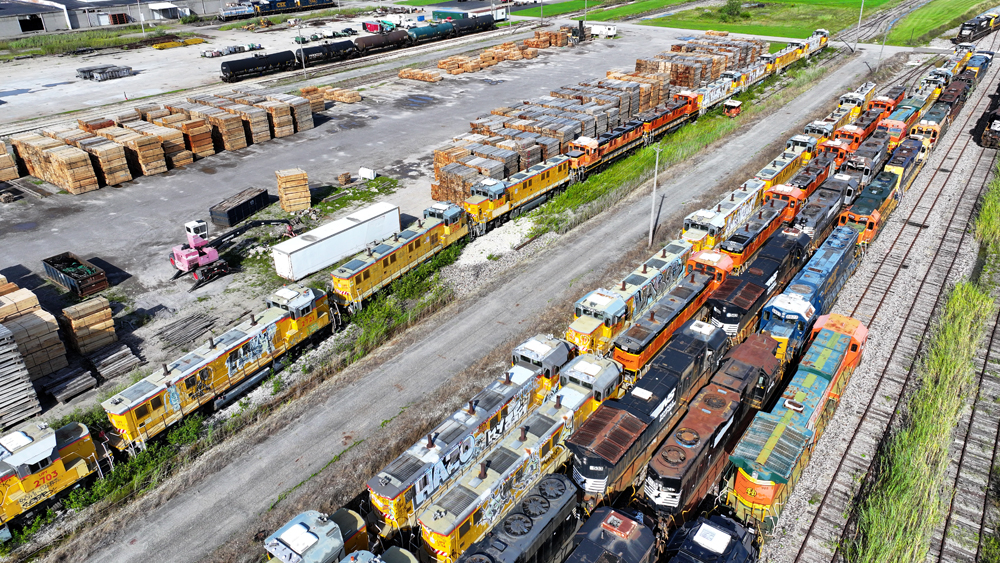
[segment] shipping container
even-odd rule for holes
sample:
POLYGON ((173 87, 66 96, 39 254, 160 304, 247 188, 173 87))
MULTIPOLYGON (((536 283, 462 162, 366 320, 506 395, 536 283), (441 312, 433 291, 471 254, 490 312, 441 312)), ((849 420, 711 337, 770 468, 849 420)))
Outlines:
POLYGON ((267 190, 258 188, 249 188, 213 206, 209 209, 211 221, 214 225, 225 227, 232 227, 246 219, 258 211, 266 207, 270 202, 267 190))
POLYGON ((344 218, 329 223, 278 244, 272 248, 272 252, 276 273, 283 278, 296 281, 336 263, 346 257, 362 251, 368 244, 386 239, 400 231, 400 214, 398 206, 381 202, 360 210, 344 218))
POLYGON ((104 270, 70 252, 65 252, 43 260, 43 266, 47 277, 57 284, 75 293, 81 297, 86 297, 110 287, 104 270))
POLYGON ((455 11, 435 10, 431 12, 434 20, 444 21, 449 19, 456 20, 469 18, 469 13, 462 11, 455 11))

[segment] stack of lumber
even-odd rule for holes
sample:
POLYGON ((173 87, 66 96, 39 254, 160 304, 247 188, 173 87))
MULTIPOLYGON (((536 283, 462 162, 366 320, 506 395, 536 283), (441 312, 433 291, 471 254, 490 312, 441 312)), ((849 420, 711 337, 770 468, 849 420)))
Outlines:
POLYGON ((151 104, 145 104, 139 105, 134 107, 134 110, 139 113, 141 119, 149 121, 154 120, 149 117, 150 112, 158 111, 162 109, 162 105, 155 104, 149 103, 151 104))
POLYGON ((292 135, 295 131, 291 111, 291 106, 283 102, 273 101, 264 101, 256 104, 256 107, 266 110, 271 134, 273 138, 280 138, 292 135))
POLYGON ((0 324, 0 427, 6 429, 24 420, 41 412, 36 393, 30 381, 28 372, 18 350, 12 332, 0 324))
POLYGON ((97 297, 62 310, 63 316, 58 320, 72 348, 81 354, 87 354, 109 345, 117 340, 112 313, 109 301, 103 297, 97 297))
POLYGON ((511 150, 486 144, 473 143, 465 146, 473 155, 499 162, 503 164, 503 177, 508 177, 516 173, 520 170, 518 153, 511 150))
POLYGON ((173 115, 169 109, 156 109, 158 110, 149 111, 143 118, 144 120, 155 123, 159 119, 173 115))
POLYGON ((14 135, 11 140, 19 158, 24 161, 30 175, 58 186, 72 194, 80 194, 95 190, 100 187, 89 155, 81 149, 67 145, 61 141, 33 133, 14 135))
POLYGON ((212 137, 212 129, 204 119, 192 119, 179 122, 177 125, 184 136, 186 148, 193 153, 196 158, 202 158, 215 155, 214 145, 212 137))
POLYGON ((415 69, 405 68, 399 71, 398 78, 415 80, 427 82, 437 82, 443 79, 438 71, 427 71, 415 69))
POLYGON ((231 114, 220 108, 199 104, 195 104, 188 114, 193 119, 204 119, 211 125, 214 144, 214 149, 216 153, 226 150, 230 151, 245 148, 247 144, 247 139, 242 120, 238 115, 231 114))
POLYGON ((159 174, 167 171, 167 165, 164 157, 162 144, 157 137, 144 135, 121 127, 113 126, 93 131, 98 135, 111 140, 123 147, 133 176, 159 174))
POLYGON ((218 94, 222 96, 242 104, 257 106, 259 104, 267 101, 267 98, 259 94, 239 92, 234 91, 234 92, 227 94, 218 94))
POLYGON ((468 57, 455 55, 438 61, 437 66, 440 69, 445 70, 448 74, 455 75, 480 71, 482 67, 479 59, 472 59, 468 57))
POLYGON ((3 324, 13 335, 20 354, 28 371, 30 379, 34 380, 68 366, 65 347, 59 337, 58 330, 58 324, 54 316, 43 310, 36 310, 22 315, 4 320, 3 324))
POLYGON ((670 77, 663 75, 644 75, 640 73, 626 73, 619 71, 612 70, 607 72, 607 77, 614 80, 626 82, 634 82, 639 84, 641 88, 641 98, 646 104, 645 109, 650 109, 659 105, 665 102, 664 95, 666 91, 665 86, 669 84, 668 79, 670 77))
POLYGON ((484 176, 495 179, 503 179, 505 176, 505 168, 504 163, 496 160, 489 159, 473 155, 461 158, 460 162, 465 165, 476 170, 484 176))
POLYGON ((346 186, 352 182, 351 174, 348 172, 338 175, 338 181, 341 186, 346 186))
POLYGON ((312 86, 300 88, 300 95, 310 102, 310 110, 314 113, 326 110, 323 92, 320 91, 318 87, 312 86))
POLYGON ((180 346, 191 343, 211 328, 215 324, 216 319, 203 313, 199 313, 178 320, 165 326, 157 335, 166 343, 172 347, 180 346))
POLYGON ((120 125, 134 121, 141 121, 141 116, 139 112, 134 109, 122 111, 121 113, 108 116, 105 118, 112 120, 116 125, 120 125))
POLYGON ((711 36, 719 36, 724 37, 729 35, 729 31, 719 31, 709 30, 705 32, 705 34, 711 36))
POLYGON ((343 103, 359 103, 362 99, 361 94, 355 90, 324 86, 319 89, 323 96, 323 100, 332 101, 343 103))
POLYGON ((277 178, 278 192, 281 208, 287 212, 294 212, 311 208, 311 198, 308 185, 308 177, 306 172, 300 169, 288 169, 275 172, 277 178))
POLYGON ((84 131, 77 127, 64 126, 41 129, 43 134, 85 151, 90 155, 91 162, 97 176, 100 185, 118 185, 132 179, 125 152, 123 147, 103 137, 84 131))
POLYGON ((166 115, 158 116, 157 118, 148 120, 157 125, 179 129, 178 125, 183 122, 189 119, 186 114, 180 113, 174 113, 169 110, 161 110, 168 112, 166 115))
POLYGON ((287 103, 291 108, 296 133, 314 128, 314 123, 309 101, 302 97, 284 94, 270 94, 265 97, 271 101, 275 101, 287 103))
POLYGON ((86 132, 95 133, 97 130, 115 126, 115 124, 113 120, 106 118, 98 118, 89 120, 77 119, 78 127, 86 132))
POLYGON ((91 355, 87 358, 100 377, 106 380, 125 374, 133 370, 137 366, 141 364, 142 360, 134 355, 130 349, 123 343, 115 343, 91 355))
POLYGON ((556 33, 536 30, 534 33, 534 38, 524 39, 523 44, 527 47, 537 49, 544 49, 550 47, 553 42, 553 36, 559 35, 556 33))
POLYGON ((435 150, 433 154, 433 159, 435 179, 440 182, 441 178, 441 172, 442 168, 449 164, 457 162, 462 158, 469 156, 472 153, 467 148, 450 145, 435 150))
POLYGON ((34 381, 43 391, 62 403, 90 389, 97 387, 97 380, 89 371, 79 367, 73 368, 68 367, 34 381))
POLYGON ((217 96, 204 95, 188 98, 189 102, 201 104, 220 109, 230 114, 238 116, 241 120, 245 138, 246 144, 260 143, 271 139, 270 130, 266 111, 260 108, 235 102, 229 99, 217 96))
POLYGON ((497 144, 498 147, 517 152, 519 159, 519 167, 522 172, 532 166, 541 162, 542 150, 537 144, 527 139, 519 138, 504 141, 497 144))
POLYGON ((10 319, 39 310, 40 306, 39 302, 34 293, 27 289, 18 289, 16 284, 8 283, 5 277, 1 276, 0 277, 4 284, 0 284, 0 289, 3 293, 0 296, 0 323, 4 322, 10 319))
POLYGON ((0 181, 7 181, 17 179, 19 175, 15 159, 12 154, 9 154, 4 143, 0 140, 0 181))
POLYGON ((506 60, 520 60, 524 58, 522 49, 513 42, 506 42, 504 43, 487 49, 479 56, 482 58, 491 58, 499 62, 506 60))
POLYGON ((463 201, 471 195, 471 187, 485 178, 476 170, 457 162, 443 166, 438 177, 438 183, 430 185, 432 198, 438 201, 463 201))

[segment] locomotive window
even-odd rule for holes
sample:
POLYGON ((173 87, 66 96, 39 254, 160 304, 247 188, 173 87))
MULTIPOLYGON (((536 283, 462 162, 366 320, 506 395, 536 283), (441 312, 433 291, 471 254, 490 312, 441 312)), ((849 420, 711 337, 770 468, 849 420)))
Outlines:
POLYGON ((388 267, 389 259, 387 258, 382 260, 382 268, 386 268, 388 267))
POLYGON ((852 344, 850 348, 851 352, 857 352, 858 348, 858 345, 856 344, 852 344))
POLYGON ((397 258, 395 254, 392 254, 390 257, 390 264, 394 264, 396 262, 397 258))
POLYGON ((143 404, 135 409, 134 413, 137 420, 143 419, 147 417, 149 413, 149 407, 147 404, 143 404))
POLYGON ((210 367, 206 367, 199 371, 198 376, 202 381, 209 381, 212 372, 210 367))
POLYGON ((49 459, 45 458, 36 463, 28 465, 28 470, 29 474, 35 474, 49 466, 51 463, 49 459))
POLYGON ((362 280, 362 276, 360 274, 354 278, 355 285, 356 284, 360 284, 362 280))
POLYGON ((482 508, 479 508, 473 515, 473 524, 477 525, 481 522, 482 518, 482 508))
POLYGON ((370 277, 370 270, 366 270, 363 275, 363 279, 367 281, 370 277))
POLYGON ((602 393, 599 391, 595 391, 595 400, 599 402, 602 401, 602 393))
POLYGON ((435 234, 430 237, 430 243, 432 244, 436 244, 438 241, 438 236, 439 235, 435 234))
POLYGON ((500 414, 498 413, 497 415, 493 417, 490 421, 490 429, 493 429, 500 425, 500 414))
POLYGON ((470 531, 471 527, 471 520, 466 520, 466 522, 461 525, 459 529, 459 537, 463 537, 470 531))
POLYGON ((162 397, 155 397, 150 401, 150 405, 152 410, 156 410, 162 408, 163 404, 163 402, 162 397))
POLYGON ((191 391, 196 385, 196 377, 197 376, 193 375, 188 377, 185 381, 185 386, 188 391, 191 391))

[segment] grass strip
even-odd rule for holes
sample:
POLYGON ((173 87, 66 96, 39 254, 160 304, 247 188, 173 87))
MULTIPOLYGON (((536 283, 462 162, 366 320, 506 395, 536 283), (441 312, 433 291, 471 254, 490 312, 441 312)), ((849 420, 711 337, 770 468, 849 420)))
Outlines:
POLYGON ((923 45, 947 31, 957 27, 966 21, 998 4, 997 0, 949 0, 947 1, 932 1, 915 10, 894 25, 888 36, 887 43, 895 45, 923 45))
MULTIPOLYGON (((608 21, 629 19, 637 15, 653 12, 667 7, 689 2, 691 0, 640 0, 629 4, 596 10, 592 12, 588 11, 585 21, 608 21)), ((576 20, 582 20, 583 16, 573 18, 576 20)), ((591 3, 588 3, 588 9, 591 3)))
MULTIPOLYGON (((544 8, 544 16, 551 17, 572 12, 583 11, 585 3, 588 9, 592 7, 597 7, 602 4, 602 0, 568 0, 568 1, 550 5, 544 8)), ((542 11, 543 7, 536 7, 512 12, 512 15, 527 17, 539 17, 543 15, 542 11)))
MULTIPOLYGON (((337 16, 356 17, 365 13, 375 10, 374 6, 362 6, 364 7, 331 9, 310 13, 290 13, 267 16, 263 16, 274 24, 280 24, 292 19, 307 20, 337 16)), ((228 30, 238 29, 250 24, 260 23, 261 17, 256 17, 248 19, 241 20, 222 25, 218 29, 223 31, 228 30)))
MULTIPOLYGON (((37 54, 52 55, 70 52, 83 48, 102 48, 117 47, 136 42, 145 38, 139 34, 143 31, 139 25, 131 25, 113 29, 84 31, 55 34, 44 34, 18 39, 0 41, 0 51, 9 51, 13 54, 37 54)), ((161 27, 147 32, 146 38, 162 36, 166 32, 161 27)))
MULTIPOLYGON (((832 33, 857 24, 861 0, 812 0, 808 2, 789 0, 772 0, 745 9, 737 16, 728 15, 718 8, 712 7, 687 10, 661 18, 642 21, 644 25, 699 30, 716 30, 777 37, 808 38, 816 28, 826 28, 832 33)), ((901 0, 865 0, 865 15, 870 17, 879 11, 899 3, 901 0)))
MULTIPOLYGON (((918 367, 919 386, 907 403, 901 427, 893 433, 883 455, 875 460, 874 479, 857 502, 857 533, 844 547, 848 560, 857 563, 883 563, 924 560, 935 530, 945 518, 953 492, 945 482, 950 461, 949 450, 956 429, 968 402, 979 390, 973 363, 988 321, 992 317, 995 303, 990 293, 1000 256, 1000 177, 994 175, 975 222, 976 239, 986 248, 986 266, 978 281, 967 281, 957 284, 950 294, 932 335, 925 355, 918 367)), ((986 536, 986 561, 1000 561, 1000 544, 996 537, 986 536)))
MULTIPOLYGON (((652 177, 655 160, 654 146, 640 148, 631 156, 620 160, 599 173, 590 176, 583 182, 571 185, 562 193, 532 215, 534 224, 529 235, 535 236, 550 232, 565 232, 597 214, 640 186, 652 177)), ((723 115, 720 109, 716 109, 699 118, 696 122, 685 125, 675 132, 662 137, 656 145, 663 149, 660 158, 660 172, 696 154, 712 143, 734 132, 748 120, 784 104, 809 88, 831 69, 825 66, 816 67, 813 61, 801 61, 792 66, 785 75, 792 79, 782 91, 759 104, 753 104, 754 98, 778 78, 773 77, 734 98, 746 102, 740 118, 732 119, 723 115)))

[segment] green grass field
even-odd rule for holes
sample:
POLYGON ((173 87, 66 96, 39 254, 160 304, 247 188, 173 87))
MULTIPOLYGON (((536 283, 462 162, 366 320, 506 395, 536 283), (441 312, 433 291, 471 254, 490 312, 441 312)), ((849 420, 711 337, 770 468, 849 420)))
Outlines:
MULTIPOLYGON (((640 0, 631 4, 596 10, 592 12, 588 11, 587 21, 602 21, 621 20, 635 15, 658 10, 671 6, 685 3, 691 0, 640 0)), ((573 19, 581 20, 582 16, 573 19)))
MULTIPOLYGON (((0 51, 9 51, 13 54, 40 54, 49 55, 70 52, 80 48, 101 48, 116 47, 143 40, 141 25, 131 25, 113 29, 37 35, 20 39, 5 41, 0 41, 0 51)), ((156 37, 165 33, 164 29, 159 27, 153 28, 146 26, 146 38, 156 37)))
MULTIPOLYGON (((291 19, 309 20, 318 18, 331 17, 339 15, 354 17, 366 12, 374 10, 375 6, 365 6, 363 7, 351 8, 329 9, 307 14, 295 13, 281 14, 267 17, 273 24, 279 24, 291 19)), ((220 26, 218 30, 229 30, 241 28, 249 24, 258 22, 261 18, 256 17, 251 19, 236 21, 220 26)))
MULTIPOLYGON (((569 1, 552 4, 544 6, 544 16, 549 17, 577 11, 582 11, 584 8, 585 0, 569 0, 569 1)), ((542 8, 536 7, 523 10, 512 12, 513 15, 528 17, 540 17, 542 14, 542 8)), ((586 0, 587 7, 599 7, 601 0, 586 0)))
POLYGON ((769 53, 775 53, 783 49, 788 46, 788 43, 780 42, 771 42, 769 46, 769 53))
POLYGON ((924 44, 948 30, 957 27, 963 22, 997 5, 997 0, 934 0, 912 12, 894 25, 886 42, 890 44, 901 45, 915 45, 924 44))
MULTIPOLYGON (((647 25, 703 30, 715 30, 780 37, 801 38, 809 37, 816 28, 826 28, 832 33, 857 23, 861 0, 817 0, 806 2, 791 0, 771 0, 762 8, 753 8, 746 11, 749 16, 732 21, 724 22, 717 8, 703 8, 683 11, 673 15, 643 22, 647 25)), ((871 16, 879 9, 896 4, 900 0, 865 0, 865 16, 871 16)))

